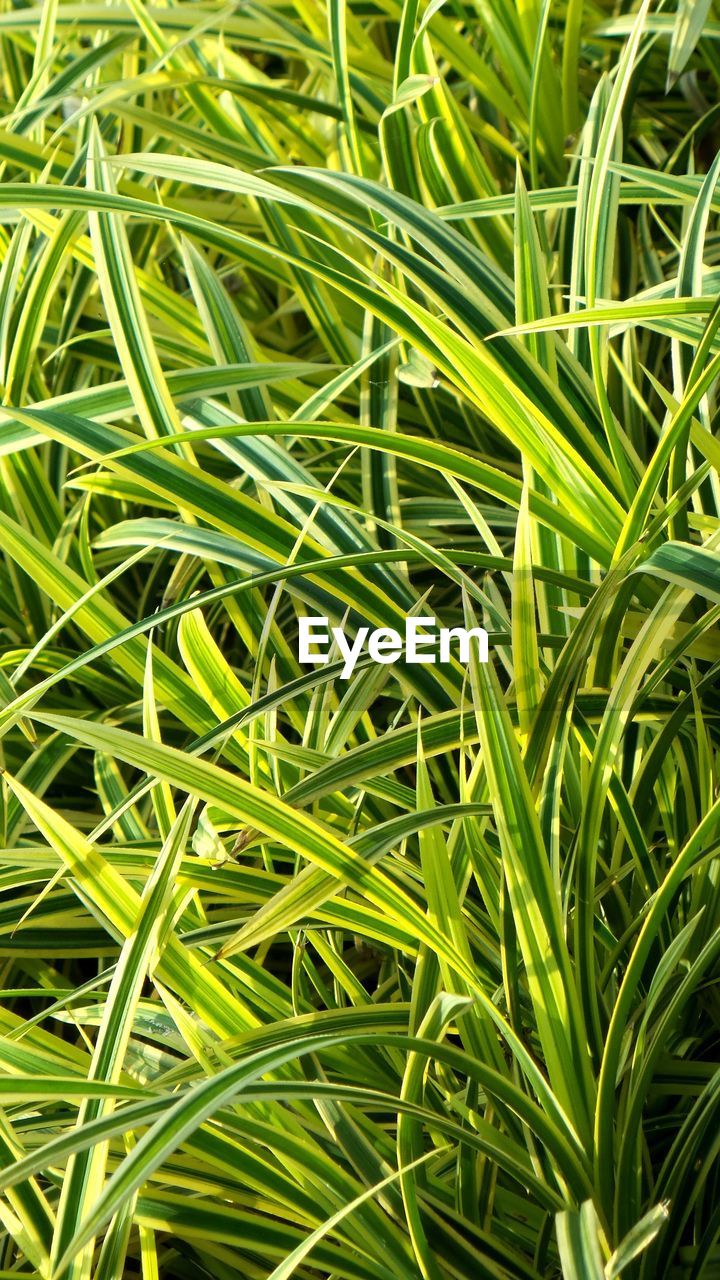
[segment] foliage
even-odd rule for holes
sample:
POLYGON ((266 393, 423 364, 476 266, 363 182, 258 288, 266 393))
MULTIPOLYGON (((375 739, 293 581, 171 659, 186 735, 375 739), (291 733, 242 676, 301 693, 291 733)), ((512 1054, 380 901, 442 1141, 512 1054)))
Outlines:
POLYGON ((271 0, 242 4, 48 1, 0 9, 0 383, 0 724, 3 754, 0 931, 0 1208, 2 1276, 382 1280, 563 1277, 707 1280, 720 1274, 720 802, 718 798, 720 455, 717 439, 720 29, 711 2, 632 8, 579 0, 271 0), (490 665, 378 666, 300 668, 295 644, 297 615, 323 613, 338 625, 388 627, 431 609, 447 625, 484 623, 492 635, 490 665))

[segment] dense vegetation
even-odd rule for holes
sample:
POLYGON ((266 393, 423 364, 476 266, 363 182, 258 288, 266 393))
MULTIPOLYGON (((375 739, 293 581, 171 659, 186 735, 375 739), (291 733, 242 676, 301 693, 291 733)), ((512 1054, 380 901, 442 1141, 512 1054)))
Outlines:
POLYGON ((720 29, 709 0, 638 6, 566 0, 272 0, 243 3, 5 3, 0 7, 0 720, 3 772, 0 853, 0 1276, 247 1280, 540 1280, 709 1280, 720 1275, 720 699, 720 447, 716 436, 720 317, 720 29), (490 630, 491 663, 419 665, 298 666, 297 615, 320 614, 346 626, 396 627, 410 613, 490 630))

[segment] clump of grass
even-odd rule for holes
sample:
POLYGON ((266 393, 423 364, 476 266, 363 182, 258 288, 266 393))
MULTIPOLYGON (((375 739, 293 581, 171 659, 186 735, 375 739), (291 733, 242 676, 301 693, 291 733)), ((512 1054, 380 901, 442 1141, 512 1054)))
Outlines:
POLYGON ((324 1277, 335 1280, 709 1279, 720 1274, 718 648, 720 513, 716 389, 718 369, 718 33, 709 2, 626 11, 576 0, 266 4, 46 4, 0 12, 0 259, 0 722, 3 752, 0 933, 0 1274, 60 1278, 324 1277), (351 680, 297 665, 297 615, 389 628, 430 608, 446 623, 488 627, 491 664, 358 666, 351 680))

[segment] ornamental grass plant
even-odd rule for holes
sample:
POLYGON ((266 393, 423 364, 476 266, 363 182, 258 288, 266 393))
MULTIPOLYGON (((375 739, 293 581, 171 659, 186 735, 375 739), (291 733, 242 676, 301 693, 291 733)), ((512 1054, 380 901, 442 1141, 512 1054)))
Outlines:
POLYGON ((585 0, 121 0, 0 4, 0 1087, 0 1276, 61 1280, 712 1280, 720 1276, 720 452, 716 379, 720 370, 720 11, 709 0, 627 3, 585 0), (313 667, 298 662, 298 619, 318 615, 337 628, 398 629, 423 616, 489 633, 489 662, 377 663, 364 653, 346 680, 340 653, 313 667))

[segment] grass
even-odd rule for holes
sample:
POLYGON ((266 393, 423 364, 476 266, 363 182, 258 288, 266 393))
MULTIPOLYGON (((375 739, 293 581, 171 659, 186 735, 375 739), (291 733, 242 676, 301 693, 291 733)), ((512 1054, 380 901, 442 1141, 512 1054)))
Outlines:
POLYGON ((635 6, 544 0, 394 0, 72 4, 0 8, 0 725, 3 763, 0 863, 0 1277, 297 1280, 709 1280, 720 1275, 720 701, 720 478, 716 390, 720 361, 719 25, 711 0, 635 6), (445 624, 488 627, 491 664, 417 666, 299 667, 297 615, 320 613, 349 628, 392 626, 431 609, 445 624))

